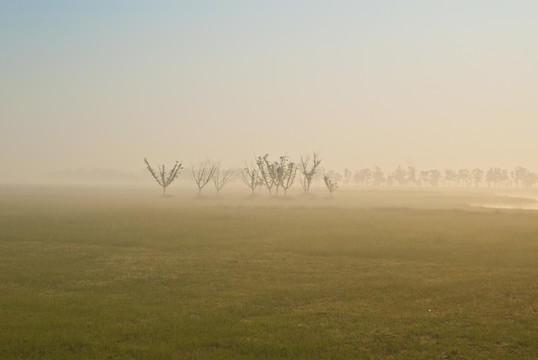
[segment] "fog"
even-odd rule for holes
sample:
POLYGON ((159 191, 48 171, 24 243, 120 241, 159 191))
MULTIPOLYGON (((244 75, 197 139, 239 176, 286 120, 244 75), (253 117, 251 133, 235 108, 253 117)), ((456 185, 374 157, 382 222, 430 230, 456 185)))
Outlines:
POLYGON ((538 53, 536 43, 538 2, 470 1, 431 2, 414 0, 373 2, 354 1, 248 2, 104 2, 33 1, 0 3, 0 43, 2 50, 0 73, 0 182, 55 181, 72 173, 107 178, 103 173, 151 182, 146 176, 143 159, 170 166, 177 160, 183 162, 185 177, 191 165, 207 159, 220 160, 225 167, 240 167, 266 152, 275 158, 285 154, 296 161, 303 155, 318 151, 327 170, 357 169, 378 166, 390 171, 399 165, 427 169, 524 166, 537 171, 538 53))

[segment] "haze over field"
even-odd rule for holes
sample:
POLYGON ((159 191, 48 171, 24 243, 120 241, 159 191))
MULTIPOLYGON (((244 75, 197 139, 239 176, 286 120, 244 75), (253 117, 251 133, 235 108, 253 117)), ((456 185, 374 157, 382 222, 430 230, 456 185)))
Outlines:
POLYGON ((327 168, 391 167, 412 164, 420 168, 514 166, 521 165, 538 171, 538 120, 538 48, 536 44, 538 3, 534 1, 324 1, 177 1, 173 2, 93 1, 2 1, 0 7, 0 181, 10 181, 70 169, 111 169, 139 173, 144 170, 143 157, 162 163, 180 160, 187 164, 208 158, 219 159, 227 166, 240 166, 255 155, 288 153, 293 158, 319 150, 327 168))
POLYGON ((341 0, 189 0, 165 1, 115 0, 0 0, 0 359, 477 359, 538 359, 538 140, 538 0, 341 0))

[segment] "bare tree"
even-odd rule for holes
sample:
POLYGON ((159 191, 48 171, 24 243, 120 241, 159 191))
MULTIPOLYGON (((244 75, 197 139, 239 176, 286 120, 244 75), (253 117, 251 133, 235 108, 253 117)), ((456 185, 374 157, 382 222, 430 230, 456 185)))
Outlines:
POLYGON ((285 195, 294 182, 297 170, 297 165, 289 160, 288 156, 284 155, 279 157, 279 160, 275 161, 270 161, 268 153, 267 155, 257 157, 256 163, 259 171, 259 176, 263 185, 265 185, 269 191, 269 195, 272 196, 272 189, 276 188, 275 195, 278 197, 279 188, 283 188, 285 195))
POLYGON ((217 197, 221 196, 220 195, 220 190, 227 184, 232 180, 235 174, 234 169, 225 169, 221 170, 220 161, 218 163, 214 164, 215 166, 215 170, 213 174, 212 179, 216 189, 217 193, 217 197))
POLYGON ((263 185, 267 188, 269 192, 269 196, 272 196, 272 188, 274 187, 276 179, 275 172, 275 165, 269 159, 269 155, 265 153, 264 157, 260 156, 256 159, 256 163, 258 167, 260 178, 263 185))
POLYGON ((166 189, 178 176, 182 168, 182 164, 177 161, 171 170, 167 173, 164 165, 157 165, 157 172, 153 169, 146 158, 144 158, 144 161, 148 170, 162 188, 164 197, 166 194, 166 189))
POLYGON ((287 190, 293 185, 296 175, 298 169, 296 164, 292 162, 288 162, 290 163, 285 164, 283 174, 284 172, 284 175, 280 181, 280 185, 284 190, 284 197, 288 196, 287 195, 287 190))
POLYGON ((306 193, 309 193, 310 187, 316 173, 321 162, 321 158, 320 160, 317 153, 313 153, 312 160, 309 155, 305 157, 301 157, 301 165, 300 163, 302 176, 300 179, 300 182, 305 194, 306 193))
POLYGON ((205 160, 207 161, 202 162, 196 167, 192 166, 192 172, 194 181, 198 187, 199 191, 198 193, 198 197, 202 197, 202 190, 212 178, 217 168, 216 164, 215 164, 209 160, 205 160))
POLYGON ((246 165, 245 168, 241 169, 241 174, 243 182, 251 189, 251 195, 254 195, 255 189, 260 186, 263 185, 263 182, 261 178, 260 179, 260 174, 259 169, 254 168, 252 165, 250 167, 246 165))
POLYGON ((328 189, 330 193, 330 197, 331 199, 333 195, 332 195, 334 191, 338 188, 338 185, 336 181, 331 180, 328 176, 324 176, 324 180, 325 184, 328 189))
POLYGON ((284 196, 286 196, 287 191, 293 183, 296 175, 297 168, 295 163, 289 161, 288 156, 284 155, 279 157, 279 160, 272 163, 272 171, 271 173, 274 178, 276 189, 276 196, 278 197, 279 188, 284 188, 284 196))

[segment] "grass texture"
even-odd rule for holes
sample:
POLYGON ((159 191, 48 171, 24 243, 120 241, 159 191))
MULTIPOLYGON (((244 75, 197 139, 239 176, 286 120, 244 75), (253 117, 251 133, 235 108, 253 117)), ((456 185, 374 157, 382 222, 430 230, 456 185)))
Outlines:
MULTIPOLYGON (((338 206, 338 200, 317 206, 253 202, 244 207, 240 201, 201 204, 173 199, 132 199, 110 196, 95 197, 24 190, 3 189, 0 196, 0 359, 494 359, 538 359, 538 215, 533 212, 427 208, 338 206)), ((418 203, 422 194, 408 195, 418 203)))

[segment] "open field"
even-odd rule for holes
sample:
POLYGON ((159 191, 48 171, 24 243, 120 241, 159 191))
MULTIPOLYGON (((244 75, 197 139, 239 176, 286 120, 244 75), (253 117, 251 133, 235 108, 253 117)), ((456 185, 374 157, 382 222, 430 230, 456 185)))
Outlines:
POLYGON ((0 192, 0 359, 472 359, 537 359, 538 351, 538 212, 473 209, 466 204, 500 202, 492 194, 478 193, 370 191, 337 193, 338 199, 247 200, 237 197, 219 200, 192 200, 188 195, 158 199, 158 191, 97 190, 1 186, 0 192))

